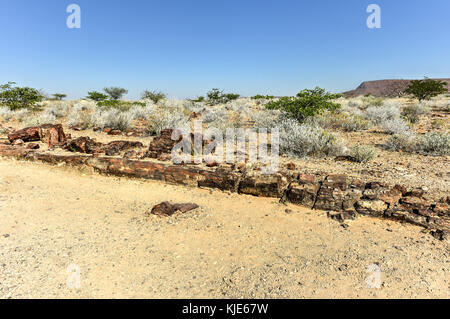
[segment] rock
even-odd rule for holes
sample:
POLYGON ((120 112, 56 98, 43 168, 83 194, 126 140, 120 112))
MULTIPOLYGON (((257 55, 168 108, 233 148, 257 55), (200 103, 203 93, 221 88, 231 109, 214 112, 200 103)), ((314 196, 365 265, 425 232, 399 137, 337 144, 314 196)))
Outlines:
POLYGON ((347 212, 327 212, 327 217, 331 219, 335 220, 341 223, 343 223, 347 220, 354 220, 356 216, 356 214, 355 213, 347 212))
POLYGON ((105 152, 106 155, 111 156, 118 155, 121 151, 128 150, 134 148, 141 148, 145 146, 140 142, 136 141, 113 141, 103 146, 102 147, 102 148, 105 152))
POLYGON ((47 124, 40 126, 40 131, 41 141, 47 144, 50 148, 58 146, 62 146, 66 143, 67 139, 62 126, 61 124, 52 125, 50 124, 47 124))
POLYGON ((80 137, 78 138, 70 141, 65 147, 68 151, 75 152, 77 152, 89 154, 93 154, 98 153, 104 151, 102 150, 103 144, 99 142, 96 142, 95 140, 88 137, 80 137))
POLYGON ((179 211, 183 213, 190 211, 199 207, 197 204, 191 203, 172 204, 166 201, 156 205, 153 207, 150 213, 159 216, 170 216, 174 214, 175 212, 179 211))
POLYGON ((16 146, 20 146, 24 145, 24 141, 21 139, 17 139, 13 141, 12 144, 12 145, 16 146))
POLYGON ((442 241, 446 241, 449 240, 450 236, 449 235, 450 233, 446 231, 442 230, 432 230, 431 233, 432 236, 437 239, 442 241))
POLYGON ((292 182, 287 192, 287 198, 290 202, 304 206, 309 208, 313 207, 316 200, 316 196, 318 191, 320 187, 319 183, 315 182, 315 177, 311 175, 300 174, 298 181, 292 182))
POLYGON ((416 214, 429 217, 434 215, 432 209, 433 202, 429 201, 426 199, 421 197, 409 196, 404 196, 400 201, 400 205, 403 209, 403 210, 416 214))
POLYGON ((269 175, 257 174, 249 176, 244 176, 239 185, 239 193, 265 197, 273 197, 280 198, 282 195, 288 184, 288 181, 286 177, 279 174, 269 175))
POLYGON ((295 164, 291 162, 287 164, 287 169, 290 170, 295 170, 296 168, 295 164))
POLYGON ((27 144, 26 148, 29 149, 38 149, 41 147, 36 143, 30 143, 28 144, 27 144))
POLYGON ((344 193, 347 189, 347 175, 330 175, 323 181, 318 193, 316 201, 314 208, 317 209, 337 211, 342 211, 344 197, 344 193))
POLYGON ((37 141, 41 141, 48 144, 50 148, 56 146, 62 146, 66 142, 66 138, 61 124, 55 124, 57 125, 49 124, 45 124, 38 127, 31 127, 20 130, 13 132, 8 135, 8 139, 12 142, 20 139, 25 142, 37 141))
POLYGON ((124 158, 131 159, 141 159, 145 157, 145 152, 141 151, 130 150, 126 152, 125 152, 123 156, 124 158))
POLYGON ((148 157, 153 158, 157 158, 161 154, 170 154, 175 145, 180 141, 181 141, 181 137, 176 141, 171 139, 173 131, 172 129, 164 129, 166 130, 162 130, 160 135, 155 137, 150 144, 148 152, 148 157))
POLYGON ((364 215, 379 216, 383 216, 384 212, 387 210, 388 206, 384 201, 378 200, 374 200, 362 199, 364 200, 359 200, 356 204, 356 211, 361 214, 364 215))
POLYGON ((28 127, 8 134, 8 138, 11 143, 12 143, 16 140, 21 140, 25 142, 36 141, 40 141, 41 138, 40 133, 40 128, 38 127, 28 127))
POLYGON ((111 128, 104 128, 103 132, 108 134, 113 130, 111 128))
POLYGON ((115 130, 111 130, 106 134, 111 135, 122 135, 122 131, 121 130, 113 129, 115 130))

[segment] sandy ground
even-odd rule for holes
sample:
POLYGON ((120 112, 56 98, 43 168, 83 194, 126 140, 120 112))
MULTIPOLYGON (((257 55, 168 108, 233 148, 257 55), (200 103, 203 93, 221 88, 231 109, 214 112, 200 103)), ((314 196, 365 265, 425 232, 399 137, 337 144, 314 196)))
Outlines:
POLYGON ((313 211, 295 206, 285 206, 272 199, 168 185, 156 182, 103 176, 66 167, 54 167, 43 164, 0 160, 0 298, 58 297, 95 298, 103 297, 148 298, 321 298, 356 297, 381 298, 450 297, 449 244, 434 239, 419 227, 365 217, 360 217, 346 228, 327 217, 325 212, 313 211), (200 209, 166 218, 146 215, 152 206, 164 200, 175 202, 194 202, 200 205, 200 209), (367 277, 376 278, 377 272, 366 272, 369 265, 379 265, 381 288, 368 288, 367 277))

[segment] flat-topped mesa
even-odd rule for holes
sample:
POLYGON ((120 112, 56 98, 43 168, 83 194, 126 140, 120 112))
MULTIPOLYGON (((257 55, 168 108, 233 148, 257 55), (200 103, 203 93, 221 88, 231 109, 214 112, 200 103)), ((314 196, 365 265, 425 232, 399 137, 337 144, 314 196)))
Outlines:
POLYGON ((19 130, 8 134, 8 140, 12 143, 17 140, 21 140, 25 142, 40 141, 46 143, 50 147, 61 146, 65 144, 67 140, 63 128, 61 124, 46 124, 36 127, 30 127, 19 130))

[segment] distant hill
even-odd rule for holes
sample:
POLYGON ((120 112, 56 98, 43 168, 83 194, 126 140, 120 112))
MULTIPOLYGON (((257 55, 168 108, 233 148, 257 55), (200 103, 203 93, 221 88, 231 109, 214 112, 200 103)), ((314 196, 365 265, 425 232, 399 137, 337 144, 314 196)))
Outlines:
MULTIPOLYGON (((345 97, 350 97, 363 96, 369 94, 379 97, 393 97, 401 95, 410 84, 411 80, 394 80, 385 80, 367 81, 363 82, 354 90, 348 91, 343 93, 345 97)), ((435 80, 442 80, 448 83, 447 87, 450 92, 450 78, 445 78, 443 79, 432 79, 435 80)))

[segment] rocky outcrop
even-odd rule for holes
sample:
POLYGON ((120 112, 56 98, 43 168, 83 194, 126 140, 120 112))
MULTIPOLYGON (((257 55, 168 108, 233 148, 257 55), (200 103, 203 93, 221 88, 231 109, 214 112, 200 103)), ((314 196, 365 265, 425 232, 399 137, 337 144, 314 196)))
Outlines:
MULTIPOLYGON (((378 97, 396 97, 404 95, 406 89, 410 84, 412 80, 396 79, 392 80, 383 80, 369 81, 363 82, 359 85, 357 89, 349 91, 343 93, 345 97, 349 97, 364 96, 369 94, 378 97)), ((449 78, 445 79, 433 79, 435 80, 439 80, 447 82, 447 89, 450 90, 450 79, 449 78)))
MULTIPOLYGON (((251 195, 277 198, 314 209, 328 210, 335 213, 329 214, 335 219, 340 220, 351 219, 358 215, 366 215, 379 218, 387 218, 422 226, 430 230, 434 237, 447 240, 450 233, 450 198, 445 198, 438 200, 429 198, 422 189, 407 190, 407 188, 399 185, 391 186, 381 182, 373 181, 364 181, 345 175, 331 175, 315 176, 289 171, 271 175, 243 172, 222 166, 210 168, 203 168, 195 166, 162 164, 154 161, 134 160, 123 158, 101 157, 97 155, 75 155, 71 156, 43 153, 20 146, 11 145, 0 143, 0 156, 10 156, 46 162, 54 164, 61 163, 77 166, 85 165, 93 168, 101 173, 138 178, 157 180, 169 183, 211 188, 251 195)), ((95 143, 91 146, 92 141, 82 139, 74 145, 83 150, 95 150, 95 143)))
POLYGON ((60 123, 55 125, 51 124, 45 124, 38 127, 30 127, 19 130, 8 134, 8 138, 11 143, 21 140, 21 141, 26 142, 41 141, 45 143, 50 147, 63 146, 66 141, 66 136, 60 123))

